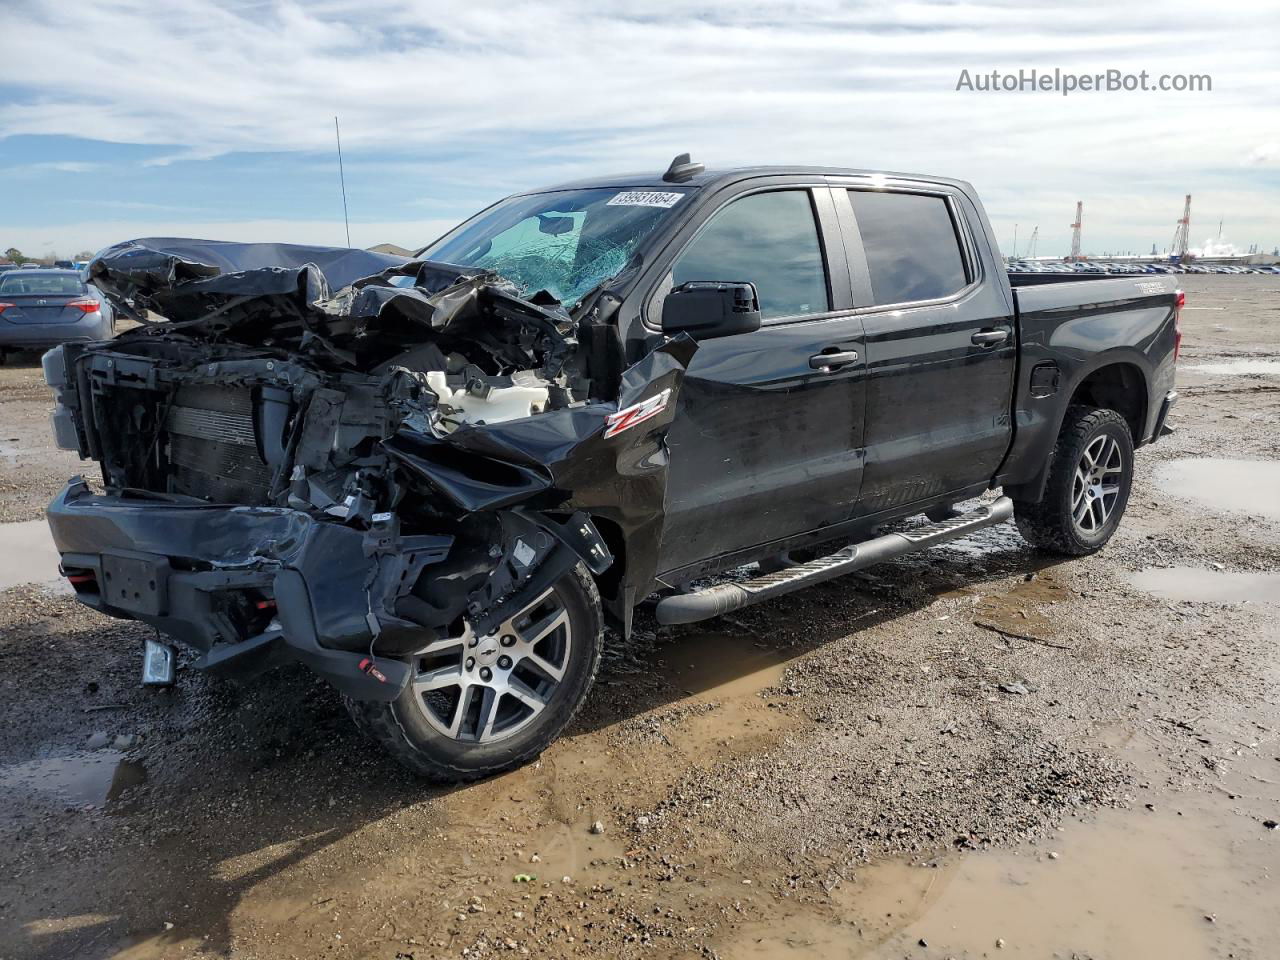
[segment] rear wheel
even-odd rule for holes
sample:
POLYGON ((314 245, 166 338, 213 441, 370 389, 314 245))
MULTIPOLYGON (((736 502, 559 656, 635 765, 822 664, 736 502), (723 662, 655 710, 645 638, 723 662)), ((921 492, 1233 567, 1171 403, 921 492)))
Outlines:
POLYGON ((1056 553, 1076 556, 1091 553, 1103 547, 1115 532, 1126 507, 1133 479, 1134 449, 1128 423, 1117 411, 1073 405, 1068 410, 1051 458, 1044 498, 1037 502, 1014 500, 1016 523, 1024 538, 1037 547, 1056 553))
POLYGON ((348 707, 358 725, 410 770, 436 781, 461 782, 490 775, 534 759, 559 735, 584 701, 598 669, 604 635, 598 589, 581 564, 491 634, 478 638, 466 624, 458 636, 439 639, 413 655, 414 676, 399 698, 389 703, 348 700, 348 707))

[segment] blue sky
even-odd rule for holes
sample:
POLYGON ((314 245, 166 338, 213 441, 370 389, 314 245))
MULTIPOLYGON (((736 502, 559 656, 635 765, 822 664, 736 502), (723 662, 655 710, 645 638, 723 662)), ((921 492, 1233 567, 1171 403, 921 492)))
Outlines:
POLYGON ((979 187, 1006 250, 1018 223, 1020 252, 1037 224, 1040 254, 1066 252, 1075 200, 1085 201, 1085 248, 1141 251, 1169 243, 1185 192, 1194 194, 1192 235, 1197 246, 1214 237, 1221 217, 1228 244, 1280 245, 1280 5, 1273 2, 1216 8, 1183 0, 1125 6, 1082 0, 1065 13, 997 0, 983 3, 690 2, 671 0, 642 15, 634 4, 608 0, 535 3, 227 0, 214 4, 183 0, 97 0, 92 4, 26 2, 18 16, 3 14, 0 62, 0 247, 65 254, 137 236, 175 235, 342 244, 344 237, 331 118, 341 115, 353 244, 424 244, 473 210, 510 191, 597 172, 663 168, 674 153, 689 150, 706 163, 823 163, 960 176, 979 187), (1212 93, 974 93, 955 90, 959 73, 1025 68, 1093 73, 1108 70, 1210 74, 1212 93))

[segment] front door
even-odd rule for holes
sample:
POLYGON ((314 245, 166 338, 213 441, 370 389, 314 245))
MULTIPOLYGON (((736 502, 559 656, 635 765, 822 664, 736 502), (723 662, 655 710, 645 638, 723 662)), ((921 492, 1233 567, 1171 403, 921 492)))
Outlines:
POLYGON ((828 189, 779 189, 750 193, 730 201, 712 214, 673 263, 669 285, 696 280, 751 281, 757 287, 763 326, 756 332, 700 342, 679 394, 679 408, 667 437, 670 459, 665 522, 659 569, 662 573, 849 518, 857 501, 862 460, 864 361, 861 320, 852 312, 847 285, 831 287, 832 270, 848 271, 828 189))

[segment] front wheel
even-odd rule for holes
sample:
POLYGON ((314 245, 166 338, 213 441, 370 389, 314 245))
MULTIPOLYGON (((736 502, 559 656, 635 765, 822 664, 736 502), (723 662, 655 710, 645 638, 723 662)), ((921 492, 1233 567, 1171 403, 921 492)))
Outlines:
POLYGON ((599 593, 588 571, 580 564, 487 637, 476 637, 466 625, 459 635, 435 641, 413 655, 414 675, 405 690, 392 702, 346 701, 357 724, 402 764, 428 779, 445 782, 463 782, 491 775, 534 759, 556 738, 582 705, 594 680, 601 657, 603 626, 599 593))
POLYGON ((1023 537, 1034 545, 1051 552, 1072 556, 1088 555, 1104 546, 1115 532, 1127 504, 1133 479, 1134 448, 1127 421, 1114 410, 1075 406, 1069 407, 1051 459, 1044 497, 1037 502, 1014 500, 1015 521, 1023 537))

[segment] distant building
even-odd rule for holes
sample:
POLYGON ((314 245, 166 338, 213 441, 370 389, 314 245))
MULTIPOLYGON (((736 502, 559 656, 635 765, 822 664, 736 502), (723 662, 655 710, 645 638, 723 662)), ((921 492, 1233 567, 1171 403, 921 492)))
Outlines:
POLYGON ((373 252, 398 256, 408 258, 412 258, 415 251, 407 249, 392 243, 381 243, 367 248, 368 252, 373 252))

